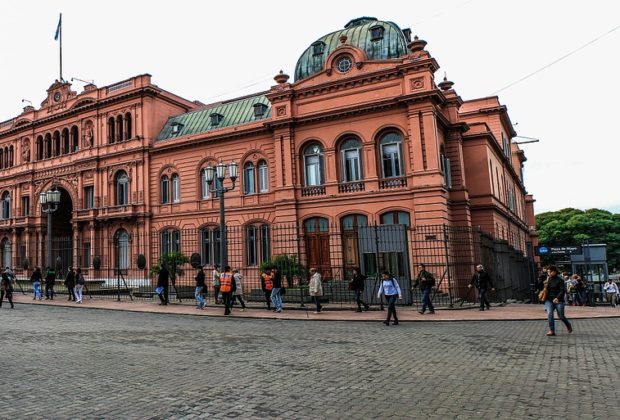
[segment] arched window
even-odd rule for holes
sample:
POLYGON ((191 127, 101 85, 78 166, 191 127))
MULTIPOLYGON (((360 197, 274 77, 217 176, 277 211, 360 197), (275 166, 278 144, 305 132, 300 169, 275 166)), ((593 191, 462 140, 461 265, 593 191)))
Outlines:
POLYGON ((115 135, 115 121, 113 117, 108 118, 108 142, 110 143, 114 143, 116 138, 115 135))
POLYGON ((210 195, 209 186, 207 182, 205 173, 204 168, 200 170, 201 188, 201 195, 202 199, 208 199, 210 195))
POLYGON ((10 148, 6 147, 4 149, 4 167, 6 168, 10 167, 10 162, 9 149, 10 148))
POLYGON ((60 132, 56 130, 53 134, 53 155, 58 157, 61 153, 61 143, 60 132))
POLYGON ((161 203, 166 205, 169 201, 169 179, 167 175, 163 175, 160 182, 161 186, 161 203))
POLYGON ((244 194, 248 195, 256 193, 255 186, 255 170, 253 162, 247 162, 244 166, 243 186, 244 190, 244 194))
POLYGON ((270 258, 270 232, 269 225, 265 224, 259 225, 250 225, 246 227, 246 266, 256 266, 270 258))
POLYGON ((305 176, 305 186, 318 186, 323 184, 324 180, 324 159, 323 150, 320 144, 316 143, 312 143, 305 148, 303 153, 305 176))
POLYGON ((173 174, 171 178, 172 180, 172 200, 175 204, 176 203, 180 202, 180 179, 178 174, 173 174))
POLYGON ((9 165, 10 167, 14 166, 14 147, 12 144, 9 148, 9 165))
POLYGON ((305 232, 309 233, 324 232, 329 232, 329 224, 328 219, 321 217, 312 217, 314 218, 307 219, 304 223, 304 228, 305 232))
POLYGON ((173 252, 179 252, 181 249, 181 238, 180 231, 176 230, 163 230, 160 234, 161 255, 167 254, 173 252))
POLYGON ((206 227, 200 230, 201 260, 202 265, 212 265, 219 264, 220 260, 220 232, 218 227, 206 227))
POLYGON ((62 154, 66 154, 70 153, 70 146, 69 131, 66 127, 62 131, 62 154))
POLYGON ((361 155, 361 142, 355 138, 351 138, 344 141, 341 146, 340 149, 341 154, 342 182, 352 182, 361 180, 363 178, 362 174, 361 155))
POLYGON ((130 248, 129 247, 129 235, 127 231, 122 229, 117 232, 116 236, 117 258, 117 267, 122 270, 127 270, 129 267, 130 248))
POLYGON ((9 239, 7 238, 3 238, 1 242, 2 254, 2 266, 5 267, 10 267, 13 265, 12 262, 12 252, 11 243, 9 239))
POLYGON ((125 139, 131 139, 132 137, 132 119, 131 112, 130 114, 129 112, 125 114, 125 139))
POLYGON ((122 141, 123 139, 123 118, 120 114, 116 119, 116 140, 118 141, 122 141))
POLYGON ((263 193, 264 192, 268 192, 269 188, 269 183, 268 168, 267 163, 264 159, 258 162, 258 174, 259 188, 259 192, 263 193))
POLYGON ((0 148, 0 169, 4 169, 4 149, 2 148, 0 148))
POLYGON ((395 132, 390 132, 383 136, 380 141, 380 148, 382 167, 382 174, 384 178, 399 177, 403 176, 402 147, 402 136, 395 132))
POLYGON ((10 211, 11 205, 10 200, 10 196, 8 191, 5 191, 0 198, 1 202, 2 211, 1 212, 2 219, 6 220, 10 218, 10 211))
POLYGON ((71 127, 71 134, 70 132, 71 143, 70 152, 77 152, 79 148, 79 142, 78 127, 74 125, 74 126, 71 127))
POLYGON ((42 160, 43 158, 43 137, 39 135, 37 138, 36 143, 36 156, 37 160, 42 160))
POLYGON ((399 224, 401 225, 410 226, 410 217, 409 213, 400 211, 394 211, 390 212, 386 212, 381 215, 381 225, 395 225, 399 224))
POLYGON ((129 200, 128 201, 129 193, 129 179, 125 171, 120 170, 122 171, 118 171, 115 177, 116 197, 116 205, 127 205, 129 200))
POLYGON ((52 143, 51 134, 47 133, 45 136, 45 158, 49 158, 52 157, 52 143))

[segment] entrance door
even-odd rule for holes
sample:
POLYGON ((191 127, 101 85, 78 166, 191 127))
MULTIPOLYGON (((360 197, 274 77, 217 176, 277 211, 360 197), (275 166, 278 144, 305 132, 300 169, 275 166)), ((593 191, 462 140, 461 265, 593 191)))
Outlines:
POLYGON ((330 246, 329 227, 328 220, 324 218, 316 217, 304 221, 304 232, 306 240, 307 257, 308 259, 307 263, 309 268, 313 267, 319 270, 324 280, 330 280, 333 278, 330 260, 330 246))
MULTIPOLYGON (((52 215, 52 255, 53 263, 58 272, 60 277, 64 278, 68 270, 69 266, 73 265, 72 259, 73 255, 72 218, 72 213, 73 209, 71 197, 65 189, 61 188, 57 188, 61 193, 60 202, 56 211, 52 215)), ((46 265, 49 263, 46 260, 46 265)))

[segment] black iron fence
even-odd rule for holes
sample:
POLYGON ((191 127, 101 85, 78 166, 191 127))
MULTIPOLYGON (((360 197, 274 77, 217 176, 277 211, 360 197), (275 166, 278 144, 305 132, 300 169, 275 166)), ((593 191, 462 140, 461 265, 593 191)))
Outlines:
MULTIPOLYGON (((475 265, 481 262, 493 279, 497 291, 489 297, 496 301, 529 298, 532 279, 530 262, 522 252, 514 249, 504 240, 499 240, 477 229, 442 225, 410 227, 403 225, 387 225, 334 227, 318 223, 314 225, 252 225, 227 227, 228 264, 243 275, 243 291, 247 300, 261 302, 265 299, 260 287, 261 264, 278 263, 287 289, 285 302, 303 304, 310 301, 307 291, 308 271, 313 266, 322 274, 325 300, 331 304, 348 306, 354 303, 355 296, 348 286, 353 268, 358 267, 366 276, 364 299, 371 304, 381 303, 376 295, 381 271, 387 270, 397 278, 403 293, 403 305, 421 305, 420 291, 413 287, 418 263, 424 263, 437 279, 433 299, 439 305, 457 305, 473 301, 478 297, 468 287, 475 265)), ((59 276, 55 292, 67 293, 62 283, 69 266, 80 267, 86 277, 86 296, 113 299, 154 299, 157 282, 156 268, 163 255, 168 260, 171 276, 170 301, 193 301, 196 270, 191 264, 200 264, 204 268, 210 291, 208 299, 214 300, 211 278, 214 265, 220 261, 219 249, 220 233, 216 226, 203 229, 171 230, 136 236, 121 230, 109 239, 92 235, 88 238, 54 238, 52 254, 59 276)), ((4 262, 10 261, 19 281, 18 288, 27 293, 33 291, 29 279, 35 265, 41 266, 45 273, 45 244, 20 240, 5 249, 4 262), (13 250, 7 256, 6 249, 13 250)))

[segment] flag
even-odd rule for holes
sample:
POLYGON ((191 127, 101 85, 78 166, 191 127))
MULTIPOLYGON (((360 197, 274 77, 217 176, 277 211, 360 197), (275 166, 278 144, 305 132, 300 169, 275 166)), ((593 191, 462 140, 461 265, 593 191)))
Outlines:
POLYGON ((55 34, 54 40, 58 40, 61 32, 62 18, 62 14, 60 14, 60 15, 57 27, 55 34))

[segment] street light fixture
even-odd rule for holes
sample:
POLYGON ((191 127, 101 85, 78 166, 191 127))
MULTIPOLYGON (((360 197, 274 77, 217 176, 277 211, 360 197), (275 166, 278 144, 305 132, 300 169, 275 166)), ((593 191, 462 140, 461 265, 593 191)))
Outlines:
POLYGON ((47 214, 47 254, 48 266, 53 269, 54 266, 52 256, 52 215, 58 208, 60 201, 61 192, 57 190, 55 185, 52 190, 40 193, 40 200, 42 207, 42 212, 47 214))
POLYGON ((215 167, 211 165, 207 166, 204 170, 206 180, 208 184, 209 191, 219 196, 220 228, 220 269, 222 269, 228 264, 227 259, 227 241, 224 206, 224 197, 225 193, 234 189, 238 175, 238 164, 232 160, 227 166, 222 160, 215 167), (232 182, 232 186, 228 187, 224 187, 224 181, 226 177, 226 172, 228 172, 228 176, 232 182), (215 179, 217 179, 214 188, 211 187, 215 179))

